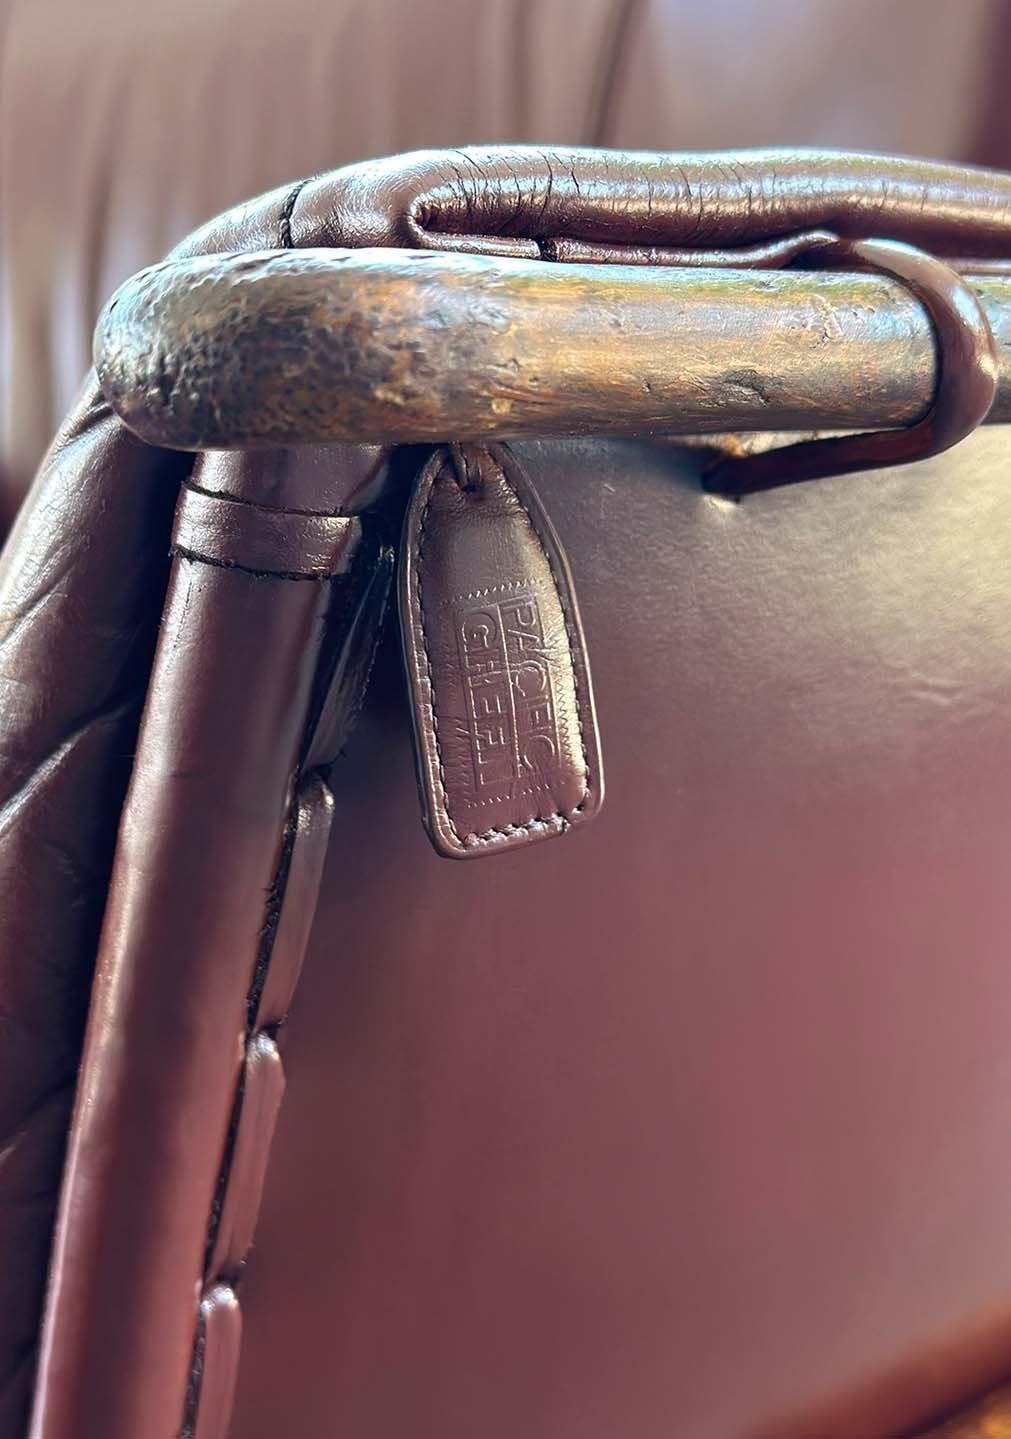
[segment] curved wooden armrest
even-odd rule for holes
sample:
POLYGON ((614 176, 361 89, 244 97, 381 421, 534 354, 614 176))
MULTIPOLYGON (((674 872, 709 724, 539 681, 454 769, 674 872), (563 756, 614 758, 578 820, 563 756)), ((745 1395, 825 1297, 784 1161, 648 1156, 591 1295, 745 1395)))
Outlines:
MULTIPOLYGON (((899 282, 873 274, 568 264, 420 251, 369 249, 284 251, 190 259, 156 266, 128 280, 107 305, 96 329, 95 360, 105 393, 124 421, 147 441, 186 450, 343 441, 400 443, 573 433, 624 435, 875 428, 910 425, 929 409, 936 383, 935 342, 927 312, 899 282)), ((968 277, 982 301, 1000 351, 999 389, 990 420, 1011 419, 1011 276, 979 273, 968 277)))

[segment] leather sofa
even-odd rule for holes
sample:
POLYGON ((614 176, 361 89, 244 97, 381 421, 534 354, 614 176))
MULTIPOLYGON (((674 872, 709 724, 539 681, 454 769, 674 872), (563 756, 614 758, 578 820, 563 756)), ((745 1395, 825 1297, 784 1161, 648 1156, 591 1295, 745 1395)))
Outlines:
MULTIPOLYGON (((92 377, 48 456, 2 560, 2 939, 4 1152, 0 1434, 26 1432, 47 1266, 55 1282, 31 1431, 39 1439, 223 1435, 238 1363, 233 1435, 434 1435, 848 1439, 917 1433, 1008 1377, 1010 1250, 1007 1242, 1006 885, 1001 844, 1007 742, 1006 436, 996 426, 924 465, 771 491, 734 506, 703 491, 698 452, 643 438, 533 438, 514 445, 572 559, 593 668, 610 795, 586 834, 468 866, 441 863, 421 834, 399 655, 388 624, 373 655, 385 568, 401 495, 419 455, 331 445, 189 458, 142 444, 111 414, 92 377), (338 636, 364 636, 335 687, 322 791, 292 790, 322 654, 312 586, 178 553, 168 563, 179 483, 258 509, 361 521, 369 563, 326 580, 343 597, 338 636), (279 850, 304 835, 320 894, 289 1024, 283 975, 271 992, 259 963, 279 850), (89 1006, 93 1022, 69 1168, 64 1149, 89 1006), (269 1153, 239 1144, 243 1111, 277 1127, 269 1153), (192 1215, 214 1210, 212 1254, 192 1254, 192 1215), (238 1212, 214 1188, 225 1171, 241 1180, 238 1212), (50 1255, 61 1174, 68 1199, 50 1255)), ((84 355, 101 298, 215 204, 314 167, 297 126, 265 124, 279 150, 244 136, 226 175, 180 167, 163 139, 164 93, 136 82, 137 124, 123 125, 116 53, 72 32, 61 43, 97 44, 85 88, 97 103, 74 176, 39 161, 63 151, 70 84, 34 126, 33 177, 15 152, 0 167, 8 195, 38 184, 31 226, 4 239, 7 345, 4 455, 14 497, 84 355), (106 142, 119 127, 134 158, 117 171, 106 142)), ((604 65, 584 95, 526 79, 496 118, 480 108, 496 90, 447 67, 475 104, 466 125, 554 127, 622 142, 651 140, 665 101, 635 83, 673 42, 670 11, 616 17, 602 5, 578 40, 593 55, 617 33, 625 66, 604 65)), ((922 149, 1000 162, 1000 125, 987 82, 996 6, 965 8, 946 56, 951 112, 920 87, 922 149)), ((274 191, 197 234, 191 252, 361 243, 339 214, 354 175, 274 191)), ((239 45, 221 20, 233 66, 212 68, 197 100, 232 116, 271 47, 239 45)), ((46 5, 8 13, 8 53, 41 45, 46 5)), ((379 133, 396 147, 423 107, 393 86, 379 133)), ((540 56, 555 13, 501 27, 540 56)), ((285 85, 317 144, 310 109, 334 88, 285 85)), ((914 112, 890 96, 877 134, 885 145, 914 112)), ((286 870, 295 932, 313 914, 286 870)), ((896 51, 921 41, 908 19, 895 30, 896 51)), ((401 62, 436 92, 416 52, 401 62)), ((143 49, 135 16, 118 38, 143 49)), ((199 102, 180 109, 204 134, 199 102)))

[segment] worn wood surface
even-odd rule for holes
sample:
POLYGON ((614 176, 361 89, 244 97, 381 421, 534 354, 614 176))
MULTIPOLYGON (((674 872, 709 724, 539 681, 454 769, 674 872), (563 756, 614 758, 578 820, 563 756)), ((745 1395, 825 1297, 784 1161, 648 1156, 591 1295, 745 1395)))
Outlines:
MULTIPOLYGON (((278 251, 249 256, 208 257, 154 267, 127 282, 104 309, 96 331, 95 359, 107 397, 129 426, 151 442, 190 449, 348 440, 399 443, 587 432, 612 435, 876 428, 911 424, 928 410, 935 387, 935 346, 926 311, 898 282, 869 274, 581 265, 382 249, 278 251)), ((1000 389, 990 420, 1011 420, 1011 277, 979 274, 970 281, 984 303, 1000 352, 1000 389)))

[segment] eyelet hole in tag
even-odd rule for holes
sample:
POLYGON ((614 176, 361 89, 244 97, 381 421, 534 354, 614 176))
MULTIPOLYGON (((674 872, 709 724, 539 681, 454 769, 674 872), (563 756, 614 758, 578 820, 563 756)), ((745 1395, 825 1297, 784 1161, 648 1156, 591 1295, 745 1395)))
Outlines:
POLYGON ((454 446, 437 450, 422 470, 405 520, 399 586, 401 629, 425 825, 438 852, 448 857, 463 858, 501 851, 564 834, 595 816, 603 799, 603 776, 586 648, 566 557, 528 477, 507 447, 454 446))

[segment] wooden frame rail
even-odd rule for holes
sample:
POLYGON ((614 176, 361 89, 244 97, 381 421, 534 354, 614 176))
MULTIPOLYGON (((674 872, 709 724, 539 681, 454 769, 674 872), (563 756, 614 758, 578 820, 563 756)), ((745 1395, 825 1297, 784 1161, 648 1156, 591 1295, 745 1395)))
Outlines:
MULTIPOLYGON (((897 427, 912 424, 929 409, 936 383, 935 340, 925 308, 899 282, 875 274, 805 270, 776 271, 564 264, 459 254, 376 249, 280 251, 193 259, 154 267, 129 280, 105 307, 96 330, 95 361, 106 395, 126 423, 148 441, 185 450, 342 441, 401 443, 573 433, 632 435, 897 427)), ((1011 275, 979 273, 967 277, 983 303, 999 350, 999 388, 990 421, 1011 421, 1011 275)))

